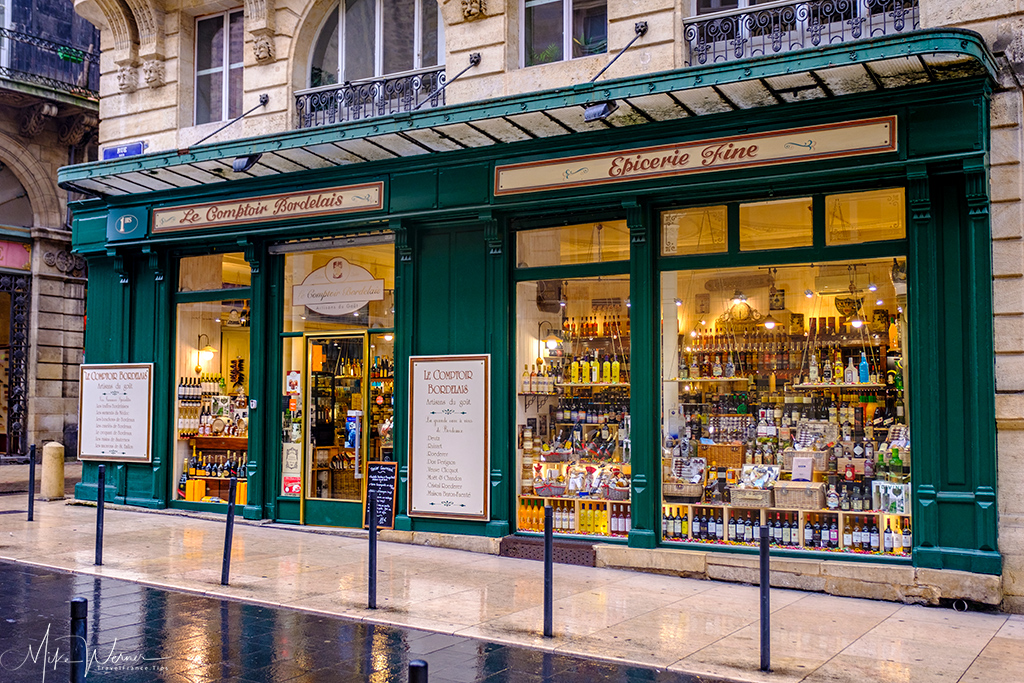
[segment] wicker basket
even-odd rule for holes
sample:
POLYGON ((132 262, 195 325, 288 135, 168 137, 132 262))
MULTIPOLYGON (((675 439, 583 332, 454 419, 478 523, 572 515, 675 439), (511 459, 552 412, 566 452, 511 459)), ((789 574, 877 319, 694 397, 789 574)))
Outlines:
POLYGON ((783 454, 784 458, 784 464, 783 469, 790 471, 793 469, 793 461, 794 457, 810 457, 814 459, 813 468, 815 472, 823 472, 827 471, 829 455, 829 451, 798 450, 790 449, 786 449, 783 454))
POLYGON ((689 503, 695 503, 701 500, 703 493, 703 485, 698 483, 672 483, 664 482, 662 488, 663 496, 673 498, 680 498, 689 503))
POLYGON ((718 467, 735 468, 743 467, 744 461, 745 447, 737 444, 718 444, 710 445, 701 443, 698 447, 698 456, 706 460, 709 466, 713 463, 718 467))
POLYGON ((825 508, 825 484, 820 482, 805 482, 779 481, 775 484, 775 507, 784 508, 810 510, 819 510, 825 508))
POLYGON ((534 488, 536 495, 543 497, 558 497, 563 495, 566 487, 563 483, 552 482, 541 485, 535 485, 534 488))
POLYGON ((773 507, 773 491, 770 489, 743 489, 730 487, 730 504, 735 507, 748 508, 769 508, 773 507))
POLYGON ((622 501, 629 500, 630 496, 630 488, 625 488, 607 487, 605 496, 608 500, 615 501, 622 501))

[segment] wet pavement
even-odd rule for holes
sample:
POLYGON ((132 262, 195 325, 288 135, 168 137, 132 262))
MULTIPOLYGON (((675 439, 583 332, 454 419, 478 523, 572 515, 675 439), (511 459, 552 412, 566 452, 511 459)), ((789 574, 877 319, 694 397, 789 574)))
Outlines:
POLYGON ((121 580, 65 572, 8 562, 0 562, 0 680, 5 683, 65 681, 69 678, 70 599, 80 596, 88 600, 86 681, 204 683, 208 681, 273 682, 391 683, 408 680, 409 660, 427 661, 430 683, 556 682, 561 683, 633 682, 696 683, 712 679, 630 665, 601 662, 539 650, 426 631, 356 621, 148 587, 121 580))

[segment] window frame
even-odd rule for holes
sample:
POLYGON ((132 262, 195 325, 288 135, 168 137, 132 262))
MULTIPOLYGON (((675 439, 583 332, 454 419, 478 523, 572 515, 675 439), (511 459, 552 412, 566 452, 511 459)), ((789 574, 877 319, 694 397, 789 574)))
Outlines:
POLYGON ((384 52, 383 45, 384 23, 384 0, 374 0, 374 72, 373 76, 356 79, 345 79, 345 21, 344 0, 338 0, 332 9, 326 13, 316 33, 307 57, 306 76, 306 88, 335 87, 344 83, 357 83, 371 81, 426 70, 440 69, 444 67, 446 54, 444 47, 445 34, 443 17, 439 7, 437 14, 437 61, 435 65, 423 66, 423 4, 433 0, 414 0, 413 65, 409 70, 384 73, 384 52), (337 29, 338 37, 337 43, 338 49, 336 59, 339 66, 335 84, 312 86, 312 72, 315 47, 322 37, 324 28, 335 8, 338 13, 337 29))
MULTIPOLYGON (((244 71, 244 36, 241 61, 233 63, 230 61, 231 43, 230 37, 231 19, 233 15, 241 15, 244 27, 244 8, 236 8, 222 12, 196 17, 194 26, 193 83, 193 125, 202 125, 230 120, 231 93, 231 71, 236 68, 244 71), (202 22, 211 20, 221 18, 225 37, 223 44, 222 66, 200 71, 198 67, 201 46, 199 40, 199 26, 202 22), (221 96, 221 109, 220 118, 212 118, 208 121, 199 122, 199 80, 201 76, 211 75, 215 73, 222 73, 221 96)), ((244 93, 244 84, 241 84, 242 92, 240 96, 244 93)), ((212 46, 208 46, 212 55, 212 46)))
MULTIPOLYGON (((520 68, 530 68, 547 64, 554 64, 594 56, 598 54, 608 54, 607 45, 605 52, 577 57, 573 57, 572 23, 573 7, 576 0, 562 0, 562 59, 555 61, 538 64, 526 65, 526 15, 527 3, 532 0, 521 0, 519 7, 520 12, 519 21, 519 60, 520 68)), ((605 29, 607 34, 609 25, 607 12, 608 2, 605 0, 605 29)))

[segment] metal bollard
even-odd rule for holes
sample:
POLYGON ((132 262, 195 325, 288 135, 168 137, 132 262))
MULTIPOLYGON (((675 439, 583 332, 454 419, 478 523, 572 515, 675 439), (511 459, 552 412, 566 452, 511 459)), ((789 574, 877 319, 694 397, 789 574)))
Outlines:
POLYGON ((105 464, 99 464, 98 469, 97 492, 97 510, 95 560, 94 564, 98 566, 102 565, 102 554, 105 498, 105 464))
POLYGON ((760 670, 764 672, 770 672, 770 572, 769 549, 769 527, 763 523, 760 527, 759 558, 760 562, 760 624, 761 628, 760 639, 760 670))
POLYGON ((35 478, 35 466, 36 446, 31 444, 29 451, 29 471, 28 512, 27 521, 34 521, 35 478))
POLYGON ((233 529, 235 514, 235 502, 237 483, 237 476, 231 476, 229 486, 229 495, 223 558, 222 568, 221 585, 229 585, 230 560, 233 537, 233 529))
POLYGON ((376 597, 377 587, 376 583, 377 565, 377 525, 376 492, 371 490, 368 494, 368 501, 369 509, 368 513, 369 541, 368 564, 368 609, 376 609, 376 597))
POLYGON ((553 507, 546 504, 544 513, 544 614, 543 635, 548 638, 553 637, 553 507))
POLYGON ((428 663, 422 660, 412 660, 409 664, 409 674, 408 683, 428 683, 428 663))
POLYGON ((84 683, 87 669, 87 622, 88 602, 86 598, 78 597, 72 599, 70 605, 71 620, 70 641, 70 674, 69 679, 71 683, 84 683))

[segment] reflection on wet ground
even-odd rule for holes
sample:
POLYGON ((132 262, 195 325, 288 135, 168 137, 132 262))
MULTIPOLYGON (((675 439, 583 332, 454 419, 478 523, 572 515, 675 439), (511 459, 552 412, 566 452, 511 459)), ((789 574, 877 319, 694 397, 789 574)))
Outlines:
POLYGON ((88 681, 163 681, 202 683, 209 681, 379 683, 407 681, 409 661, 421 658, 429 664, 429 682, 524 682, 594 683, 599 681, 630 682, 697 682, 705 679, 625 664, 621 665, 413 629, 394 627, 157 589, 119 580, 63 572, 0 561, 0 682, 65 681, 69 679, 69 601, 76 596, 88 599, 88 681))

